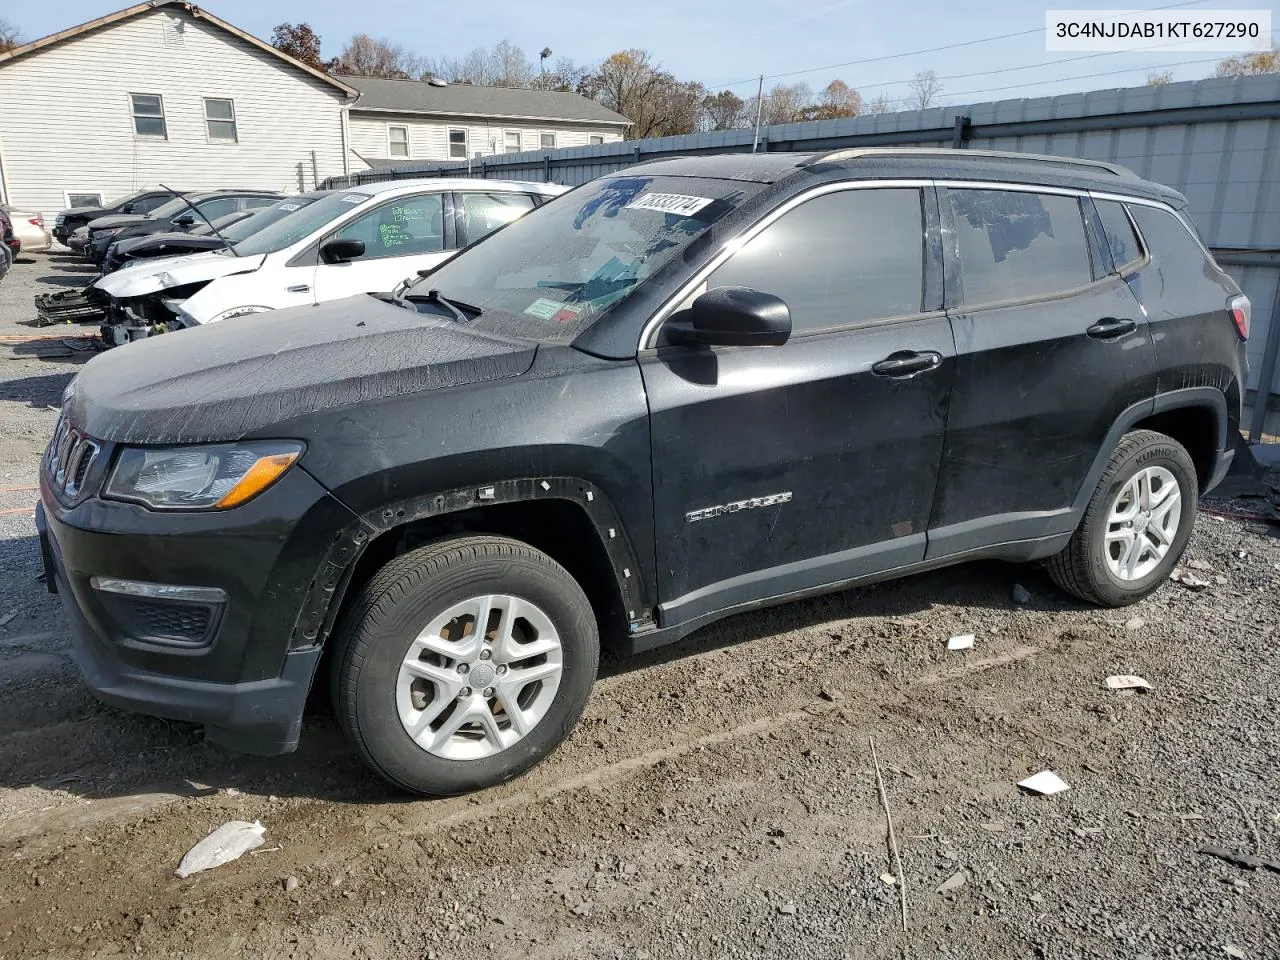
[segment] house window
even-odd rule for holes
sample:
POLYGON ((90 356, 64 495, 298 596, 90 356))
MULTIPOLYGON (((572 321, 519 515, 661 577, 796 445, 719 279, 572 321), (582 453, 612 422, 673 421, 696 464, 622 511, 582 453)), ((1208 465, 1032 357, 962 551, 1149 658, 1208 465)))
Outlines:
POLYGON ((466 159, 468 155, 468 136, 466 128, 449 128, 448 133, 448 150, 450 159, 466 159))
POLYGON ((553 131, 552 133, 540 133, 540 145, 542 149, 556 149, 556 135, 553 131))
POLYGON ((67 192, 64 194, 65 206, 69 208, 86 207, 101 207, 103 204, 103 194, 99 192, 67 192))
POLYGON ((604 145, 604 139, 603 135, 589 135, 589 145, 604 145))
POLYGON ((521 151, 521 134, 519 130, 508 130, 504 132, 504 149, 506 153, 516 153, 521 151))
POLYGON ((139 94, 130 94, 135 134, 143 136, 167 138, 167 131, 161 95, 139 94))
POLYGON ((233 99, 204 98, 204 105, 207 130, 209 139, 214 141, 231 142, 237 142, 238 136, 233 99))
POLYGON ((388 133, 389 157, 396 158, 406 158, 410 157, 409 144, 409 134, 407 125, 388 125, 388 133))

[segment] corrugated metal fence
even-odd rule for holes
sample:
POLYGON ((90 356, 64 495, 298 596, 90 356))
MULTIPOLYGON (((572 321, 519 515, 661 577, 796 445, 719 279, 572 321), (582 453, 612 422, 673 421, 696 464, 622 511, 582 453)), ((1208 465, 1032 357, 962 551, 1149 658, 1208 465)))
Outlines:
MULTIPOLYGON (((1256 404, 1247 425, 1252 439, 1263 437, 1267 411, 1278 400, 1277 353, 1280 349, 1280 76, 1272 75, 1098 91, 1047 98, 1002 101, 762 128, 759 149, 770 151, 812 151, 852 147, 913 145, 1019 151, 1117 161, 1146 177, 1175 187, 1187 196, 1191 214, 1221 264, 1235 277, 1254 304, 1253 331, 1249 347, 1250 388, 1267 383, 1271 403, 1256 404)), ((341 187, 394 178, 433 176, 468 176, 578 184, 642 161, 669 156, 751 151, 753 130, 733 130, 551 151, 498 155, 470 161, 432 162, 364 172, 327 181, 326 186, 341 187)))

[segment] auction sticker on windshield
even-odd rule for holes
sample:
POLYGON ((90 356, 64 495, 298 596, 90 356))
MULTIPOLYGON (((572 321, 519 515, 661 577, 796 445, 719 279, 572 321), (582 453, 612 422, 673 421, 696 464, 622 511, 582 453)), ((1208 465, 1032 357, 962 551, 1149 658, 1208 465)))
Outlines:
POLYGON ((659 212, 684 216, 691 216, 712 202, 712 198, 660 193, 651 193, 640 197, 627 204, 625 209, 653 210, 659 212))
POLYGON ((563 306, 560 302, 546 298, 539 298, 524 309, 523 313, 540 319, 549 320, 553 318, 562 310, 563 306))

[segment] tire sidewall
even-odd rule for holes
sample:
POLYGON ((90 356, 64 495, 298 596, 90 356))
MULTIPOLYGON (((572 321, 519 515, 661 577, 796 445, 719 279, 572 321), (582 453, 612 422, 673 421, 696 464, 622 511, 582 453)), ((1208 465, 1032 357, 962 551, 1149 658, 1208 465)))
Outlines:
MULTIPOLYGON (((381 615, 359 664, 351 664, 344 693, 354 697, 354 716, 360 738, 386 776, 410 789, 438 796, 472 791, 507 780, 535 765, 564 740, 579 718, 594 680, 598 661, 597 629, 589 601, 568 574, 551 565, 517 557, 472 559, 449 565, 444 571, 382 603, 381 615), (554 700, 536 727, 517 743, 495 755, 478 760, 451 760, 430 754, 411 739, 400 720, 395 698, 400 669, 412 641, 431 620, 454 604, 486 594, 509 594, 539 606, 555 625, 563 648, 563 670, 554 700)), ((359 628, 362 633, 370 628, 368 619, 359 628)))
POLYGON ((1118 606, 1134 602, 1148 595, 1160 586, 1179 562, 1193 532, 1198 500, 1198 481, 1194 466, 1185 450, 1174 441, 1165 439, 1147 443, 1121 461, 1109 475, 1109 479, 1098 491, 1099 498, 1096 519, 1088 533, 1087 553, 1090 577, 1097 592, 1110 604, 1118 606), (1141 579, 1125 582, 1114 576, 1107 563, 1105 540, 1111 506, 1124 487, 1138 471, 1154 466, 1168 469, 1176 479, 1182 499, 1182 511, 1178 529, 1170 549, 1155 569, 1141 579))

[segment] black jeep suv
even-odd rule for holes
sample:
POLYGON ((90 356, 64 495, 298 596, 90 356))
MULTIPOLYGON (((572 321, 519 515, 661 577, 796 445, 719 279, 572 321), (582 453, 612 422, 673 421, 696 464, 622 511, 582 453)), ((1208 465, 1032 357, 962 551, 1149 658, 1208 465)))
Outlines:
POLYGON ((589 694, 601 641, 637 651, 664 644, 731 612, 979 557, 1044 562, 1061 587, 1092 604, 1125 605, 1157 589, 1185 549, 1201 495, 1226 473, 1240 413, 1249 304, 1204 248, 1175 193, 1110 164, 962 151, 856 150, 817 155, 720 156, 659 161, 595 180, 543 206, 398 291, 222 322, 95 357, 69 388, 43 470, 39 518, 49 575, 71 618, 75 654, 91 689, 108 704, 205 724, 211 739, 251 751, 294 749, 305 699, 321 669, 349 738, 376 771, 408 790, 444 795, 497 783, 534 765, 570 732, 589 694))

